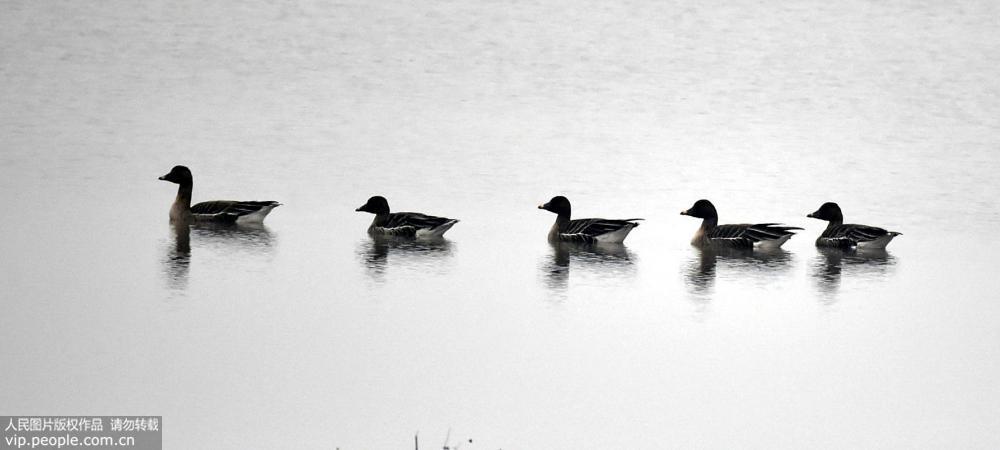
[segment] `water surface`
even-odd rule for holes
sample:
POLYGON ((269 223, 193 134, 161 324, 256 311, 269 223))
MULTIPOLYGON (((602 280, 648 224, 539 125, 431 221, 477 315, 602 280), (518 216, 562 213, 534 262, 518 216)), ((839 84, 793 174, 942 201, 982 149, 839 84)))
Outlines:
POLYGON ((997 447, 1000 409, 996 265, 1000 158, 1000 16, 994 3, 969 0, 944 4, 920 2, 539 2, 136 2, 5 1, 0 21, 0 187, 4 196, 0 306, 0 414, 163 414, 166 448, 401 448, 418 432, 426 448, 445 441, 467 448, 997 447), (263 228, 176 230, 166 220, 176 186, 155 180, 177 163, 193 168, 195 199, 281 200, 263 228), (701 197, 714 200, 723 222, 779 221, 807 228, 777 252, 742 254, 703 253, 687 245, 698 223, 677 213, 701 197), (555 217, 534 207, 559 193, 571 199, 575 215, 647 219, 617 248, 553 247, 544 238, 555 217), (375 194, 387 196, 393 208, 460 218, 443 243, 372 240, 363 233, 372 217, 353 210, 375 194), (817 251, 812 242, 824 224, 804 217, 826 200, 840 203, 848 220, 904 232, 883 254, 817 251))

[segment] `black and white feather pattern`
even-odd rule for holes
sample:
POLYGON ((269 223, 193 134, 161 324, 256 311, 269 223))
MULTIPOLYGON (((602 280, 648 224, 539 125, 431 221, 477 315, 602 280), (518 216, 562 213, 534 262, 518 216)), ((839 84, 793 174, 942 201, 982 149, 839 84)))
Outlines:
POLYGON ((440 236, 459 220, 442 217, 432 216, 420 213, 405 212, 391 213, 380 223, 371 225, 369 232, 389 236, 413 237, 424 236, 440 236))
POLYGON ((761 224, 735 224, 719 225, 705 230, 701 238, 707 246, 730 248, 743 248, 748 249, 774 242, 778 246, 794 234, 793 230, 799 230, 803 228, 782 225, 775 223, 763 223, 761 224))
POLYGON ((559 241, 584 243, 611 242, 621 242, 631 229, 640 225, 636 221, 644 219, 636 218, 619 220, 595 218, 571 220, 555 226, 559 229, 557 235, 559 241))
POLYGON ((860 246, 864 247, 869 243, 874 244, 884 240, 891 240, 891 238, 901 234, 897 232, 891 232, 879 227, 855 224, 841 224, 837 225, 831 224, 823 232, 817 240, 817 246, 841 248, 850 248, 860 246))
POLYGON ((223 223, 231 223, 260 221, 275 207, 280 206, 280 202, 272 201, 239 201, 222 200, 202 202, 191 206, 191 212, 195 219, 201 221, 209 221, 223 223))

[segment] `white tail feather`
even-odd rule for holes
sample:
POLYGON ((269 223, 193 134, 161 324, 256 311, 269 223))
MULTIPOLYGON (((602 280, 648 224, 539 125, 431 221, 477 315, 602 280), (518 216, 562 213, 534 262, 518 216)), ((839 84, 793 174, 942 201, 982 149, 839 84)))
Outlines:
POLYGON ((858 242, 857 247, 859 249, 884 249, 888 244, 898 233, 892 232, 873 240, 864 242, 858 242))
POLYGON ((760 249, 776 249, 781 247, 791 236, 790 234, 786 234, 777 239, 769 240, 765 240, 754 243, 754 247, 760 249))
POLYGON ((451 220, 447 222, 434 228, 428 229, 418 229, 415 233, 415 237, 420 238, 427 238, 440 237, 454 225, 459 220, 451 220))
POLYGON ((615 231, 595 236, 594 239, 599 243, 622 243, 634 226, 633 224, 627 224, 620 229, 615 231))

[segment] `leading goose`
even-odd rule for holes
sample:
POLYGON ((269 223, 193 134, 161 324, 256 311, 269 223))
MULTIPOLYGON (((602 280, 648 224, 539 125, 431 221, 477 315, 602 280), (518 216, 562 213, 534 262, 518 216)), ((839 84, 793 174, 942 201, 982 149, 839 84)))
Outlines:
POLYGON ((191 205, 191 199, 193 187, 193 179, 191 171, 187 167, 178 165, 174 167, 168 174, 162 176, 158 179, 179 184, 178 192, 169 214, 170 220, 175 223, 206 222, 237 224, 260 224, 272 209, 281 204, 275 201, 235 201, 225 200, 209 201, 191 205))
POLYGON ((844 224, 842 212, 838 204, 831 202, 826 202, 816 211, 806 216, 830 222, 827 227, 816 241, 816 245, 822 247, 873 249, 884 249, 893 238, 902 233, 889 231, 882 228, 856 224, 844 224))
POLYGON ((549 241, 557 242, 610 243, 622 243, 631 230, 640 225, 635 221, 644 220, 638 218, 619 220, 612 220, 596 218, 571 220, 571 205, 568 199, 562 196, 555 196, 547 203, 537 207, 557 214, 557 218, 548 236, 549 241))
POLYGON ((802 230, 802 228, 786 226, 775 223, 718 225, 718 215, 714 206, 710 201, 703 199, 695 202, 693 206, 679 214, 703 219, 702 224, 692 239, 691 245, 702 248, 710 247, 725 248, 778 248, 794 234, 793 230, 802 230))
POLYGON ((387 236, 397 236, 423 238, 431 238, 440 237, 454 225, 458 220, 449 218, 432 216, 419 213, 407 212, 390 213, 388 202, 383 196, 373 196, 363 205, 355 211, 376 214, 374 219, 368 230, 369 234, 387 236))

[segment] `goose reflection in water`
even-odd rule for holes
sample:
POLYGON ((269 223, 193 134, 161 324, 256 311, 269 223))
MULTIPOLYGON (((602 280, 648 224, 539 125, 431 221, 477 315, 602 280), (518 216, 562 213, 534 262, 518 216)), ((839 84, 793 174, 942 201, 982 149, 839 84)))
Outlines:
POLYGON ((695 253, 687 265, 686 272, 686 281, 692 294, 705 295, 711 294, 720 270, 724 279, 732 279, 751 278, 759 280, 767 280, 773 275, 786 272, 791 268, 791 253, 782 249, 733 249, 705 248, 694 249, 695 253))
POLYGON ((407 237, 381 236, 372 236, 359 242, 357 253, 360 261, 372 278, 377 281, 383 281, 386 271, 390 264, 404 266, 412 269, 431 272, 441 270, 441 265, 444 261, 452 256, 453 244, 448 240, 442 238, 428 239, 419 239, 407 237))
POLYGON ((188 274, 189 270, 191 250, 190 245, 190 226, 182 224, 170 224, 171 242, 168 246, 166 256, 163 261, 165 274, 167 278, 167 283, 169 288, 175 290, 184 290, 187 286, 188 274))
POLYGON ((817 247, 818 254, 812 267, 811 274, 815 278, 819 291, 833 299, 839 291, 842 277, 845 273, 850 277, 855 277, 861 279, 878 279, 886 277, 894 266, 896 262, 895 258, 884 249, 869 249, 861 250, 817 247))
POLYGON ((552 249, 551 259, 547 259, 542 265, 542 269, 545 274, 548 287, 554 290, 563 291, 568 287, 568 281, 571 266, 575 266, 584 273, 604 277, 617 277, 623 274, 634 274, 633 255, 623 244, 604 243, 600 244, 591 244, 564 242, 549 242, 552 249))
POLYGON ((164 271, 169 288, 176 290, 183 290, 187 288, 192 254, 192 234, 196 248, 223 251, 228 256, 236 252, 249 252, 255 254, 265 253, 271 250, 273 237, 267 228, 262 225, 178 224, 170 224, 171 237, 163 261, 164 271))

